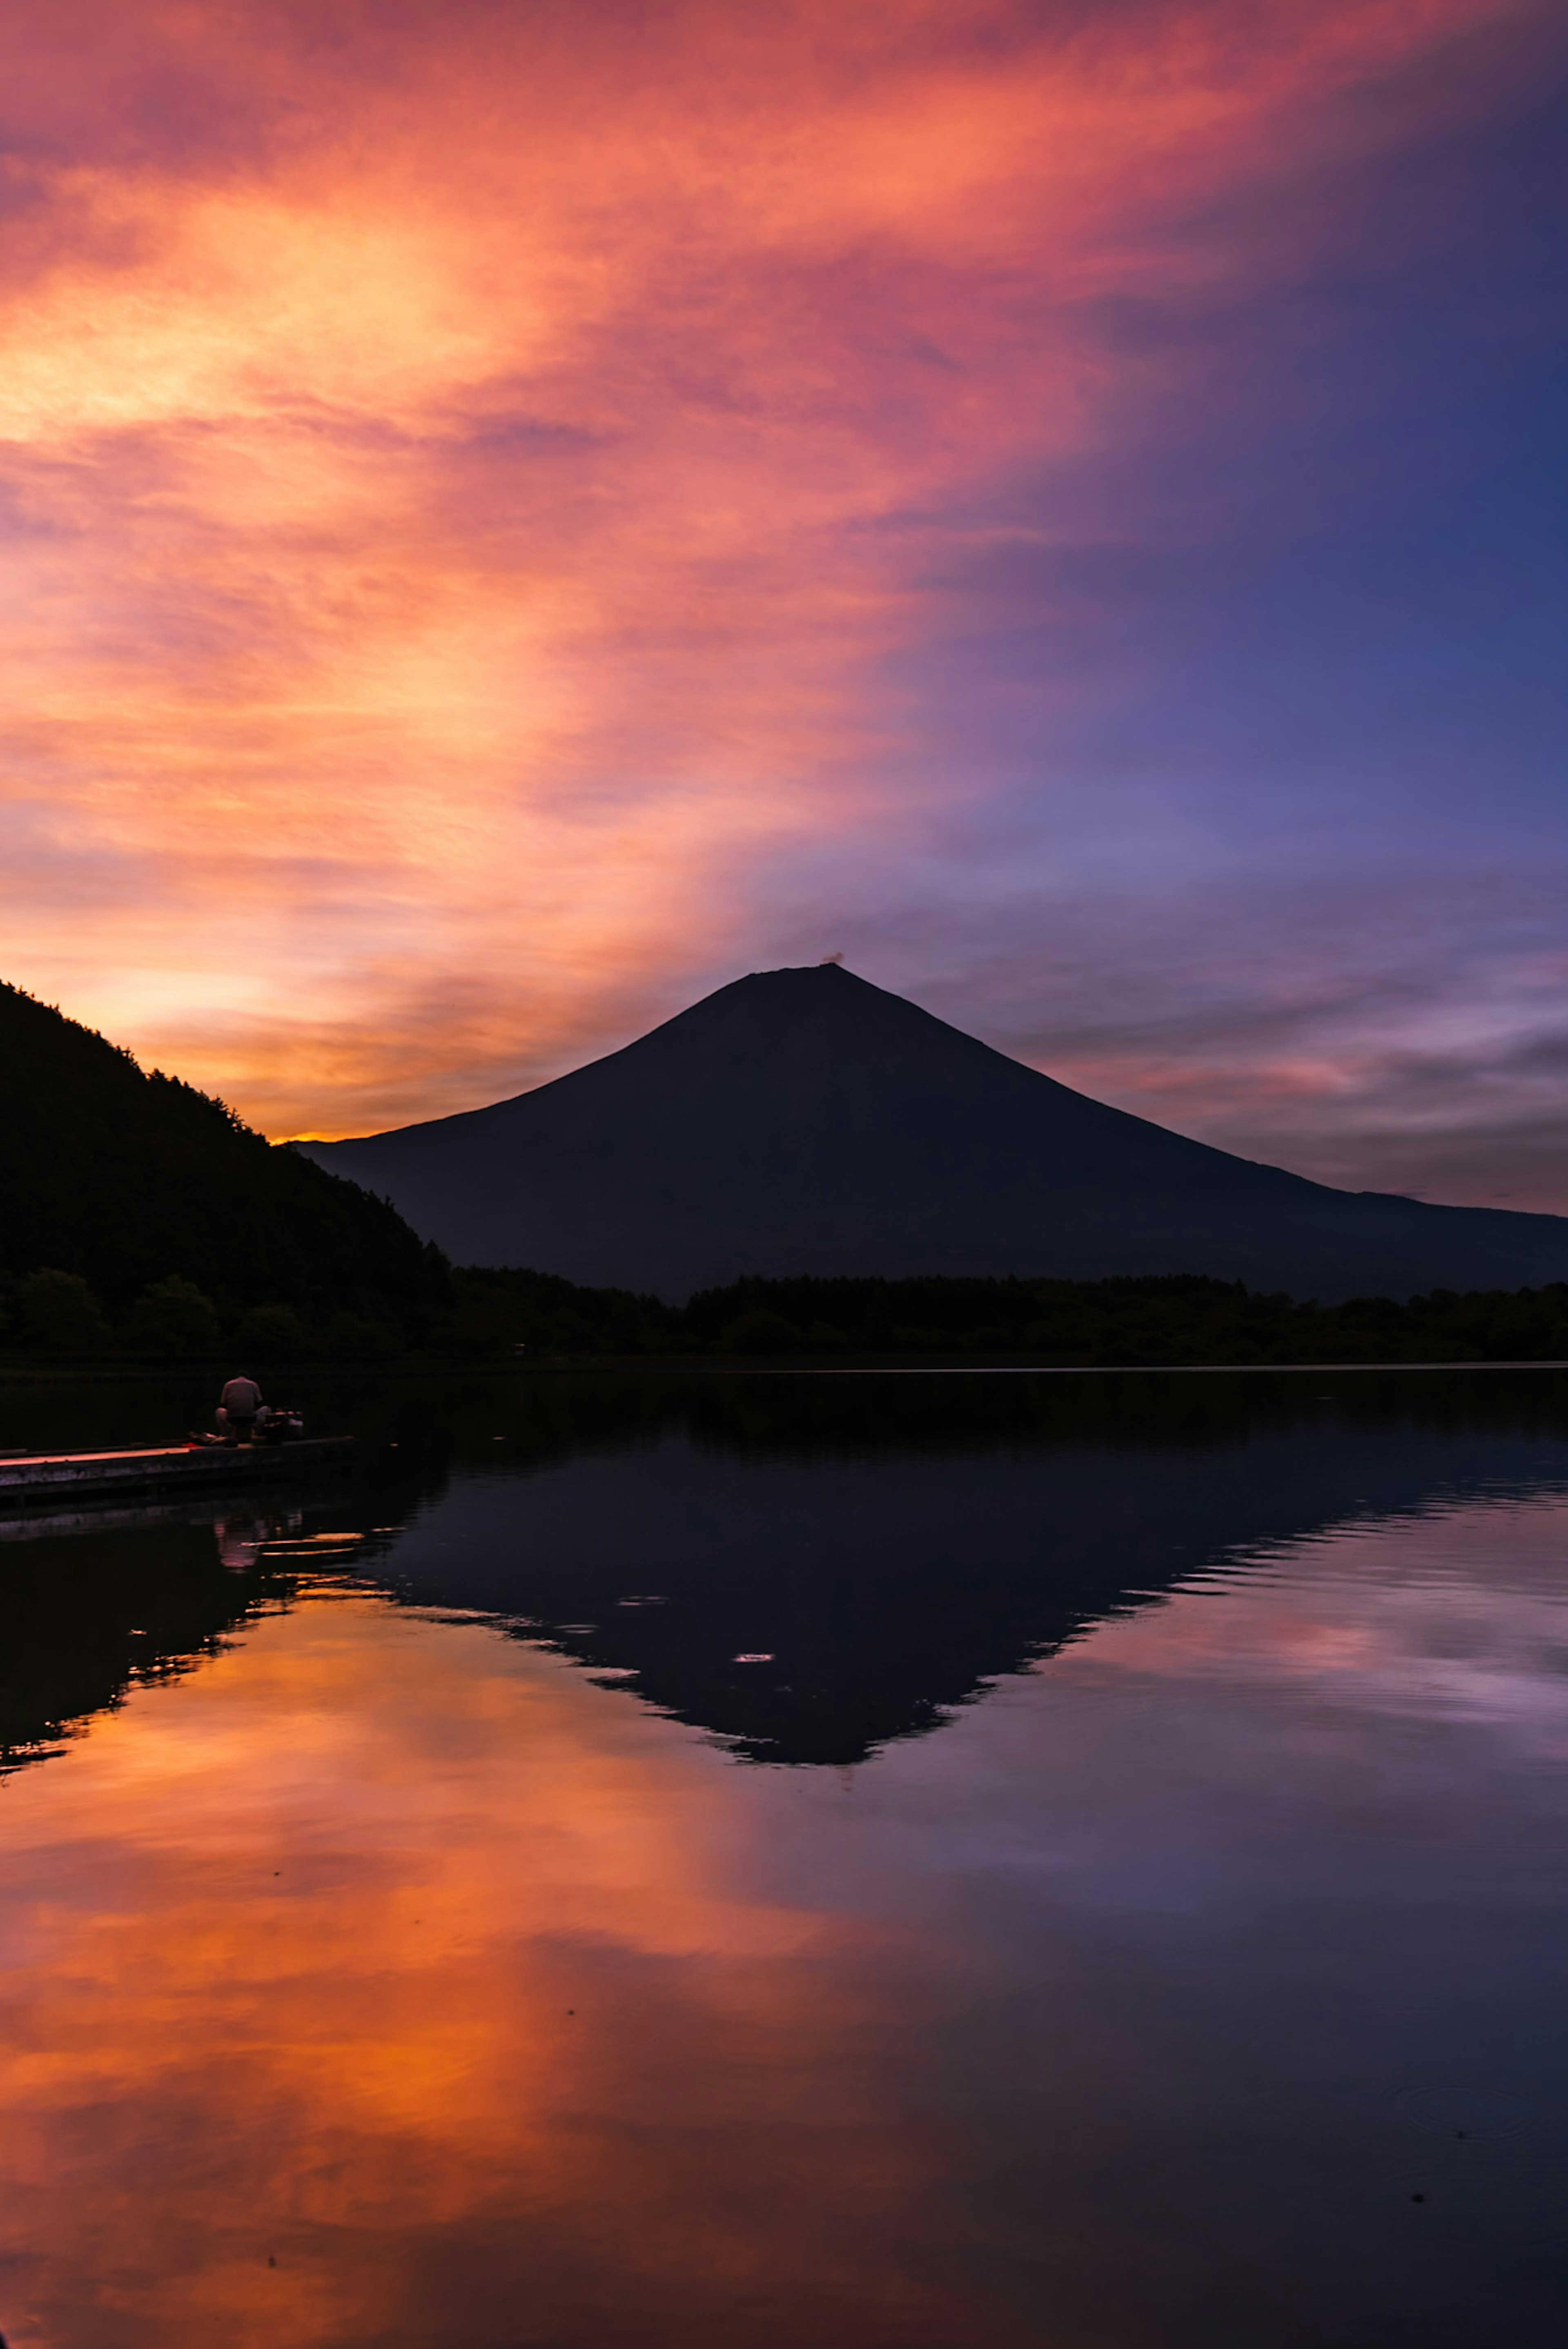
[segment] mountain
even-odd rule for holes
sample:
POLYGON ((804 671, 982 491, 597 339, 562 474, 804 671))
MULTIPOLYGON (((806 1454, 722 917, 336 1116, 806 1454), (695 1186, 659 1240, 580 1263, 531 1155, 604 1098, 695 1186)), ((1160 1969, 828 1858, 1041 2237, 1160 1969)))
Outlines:
POLYGON ((309 1317, 338 1309, 414 1326, 446 1305, 447 1272, 390 1206, 250 1130, 223 1104, 173 1078, 143 1071, 128 1052, 18 989, 0 984, 0 1271, 15 1276, 47 1266, 83 1276, 111 1312, 128 1305, 145 1286, 177 1272, 225 1307, 280 1302, 309 1317))
MULTIPOLYGON (((369 1538, 356 1568, 420 1611, 488 1617, 529 1643, 547 1642, 617 1689, 764 1764, 853 1765, 888 1741, 936 1732, 995 1682, 1240 1556, 1345 1525, 1397 1519, 1477 1492, 1554 1493, 1568 1469, 1568 1414, 1547 1382, 1481 1379, 1355 1382, 1326 1406, 1320 1381, 776 1380, 761 1388, 723 1379, 541 1383, 496 1473, 493 1403, 480 1413, 457 1392, 446 1413, 471 1413, 453 1476, 432 1475, 400 1533, 369 1538)), ((439 1400, 400 1420, 402 1444, 440 1444, 439 1400)), ((386 1526, 405 1514, 378 1488, 366 1495, 366 1523, 386 1526)))
POLYGON ((1514 1288, 1568 1278, 1568 1218, 1429 1205, 1387 1195, 1342 1192, 1205 1145, 1075 1092, 835 965, 755 973, 720 990, 621 1050, 506 1102, 374 1136, 299 1147, 321 1164, 390 1198, 417 1230, 462 1263, 526 1266, 587 1284, 650 1290, 670 1299, 749 1274, 1011 1274, 1073 1278, 1195 1272, 1331 1301, 1359 1293, 1402 1297, 1431 1288, 1514 1288))

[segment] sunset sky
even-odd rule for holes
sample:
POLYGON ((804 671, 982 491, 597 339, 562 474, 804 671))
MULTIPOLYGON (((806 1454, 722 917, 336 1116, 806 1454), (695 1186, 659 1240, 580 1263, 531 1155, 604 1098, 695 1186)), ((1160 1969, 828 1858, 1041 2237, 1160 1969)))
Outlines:
POLYGON ((1568 15, 1547 0, 52 0, 0 27, 5 585, 0 974, 224 1097, 271 1134, 363 1133, 509 1095, 616 1046, 742 971, 843 952, 853 968, 1099 1097, 1334 1182, 1568 1212, 1563 346, 1568 15))

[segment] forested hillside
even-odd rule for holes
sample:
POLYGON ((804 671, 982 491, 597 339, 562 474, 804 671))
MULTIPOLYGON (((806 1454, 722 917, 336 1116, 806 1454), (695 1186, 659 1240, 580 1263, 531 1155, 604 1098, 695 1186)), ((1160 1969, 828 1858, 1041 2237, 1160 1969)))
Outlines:
POLYGON ((67 1330, 70 1290, 27 1278, 45 1269, 86 1282, 91 1299, 76 1294, 79 1319, 94 1307, 115 1326, 140 1319, 142 1334, 155 1331, 161 1311, 149 1288, 161 1291, 165 1323, 206 1326, 186 1292, 194 1289, 225 1330, 250 1309, 267 1308, 317 1330, 345 1315, 410 1340, 450 1307, 450 1273, 439 1252, 425 1247, 389 1205, 248 1128, 227 1107, 173 1077, 144 1072, 129 1053, 16 988, 0 984, 0 1268, 14 1339, 26 1340, 26 1316, 67 1330))
POLYGON ((1326 1308, 1192 1275, 1085 1282, 948 1278, 749 1279, 697 1294, 682 1308, 624 1291, 586 1288, 540 1273, 466 1268, 455 1274, 460 1303, 443 1335, 472 1355, 724 1355, 739 1357, 1011 1359, 1054 1366, 1141 1366, 1568 1360, 1568 1283, 1515 1291, 1435 1292, 1404 1301, 1369 1296, 1326 1308))

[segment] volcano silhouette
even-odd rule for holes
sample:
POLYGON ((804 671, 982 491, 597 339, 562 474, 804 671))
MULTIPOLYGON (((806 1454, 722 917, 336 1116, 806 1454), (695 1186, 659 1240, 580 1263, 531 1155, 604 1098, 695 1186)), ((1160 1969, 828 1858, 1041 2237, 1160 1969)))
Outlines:
POLYGON ((415 1229, 462 1263, 517 1266, 675 1299, 748 1275, 1011 1275, 1082 1278, 1190 1272, 1329 1301, 1361 1293, 1402 1297, 1433 1288, 1513 1288, 1568 1278, 1568 1217, 1429 1205, 1390 1195, 1344 1192, 1205 1145, 1075 1092, 834 964, 753 974, 722 988, 621 1050, 524 1094, 489 1107, 365 1138, 299 1145, 326 1167, 389 1198, 415 1229))

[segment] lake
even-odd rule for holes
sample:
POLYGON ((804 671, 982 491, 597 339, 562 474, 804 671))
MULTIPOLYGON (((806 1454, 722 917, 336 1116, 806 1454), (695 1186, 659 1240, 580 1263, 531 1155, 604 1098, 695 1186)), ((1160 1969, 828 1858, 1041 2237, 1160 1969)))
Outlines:
MULTIPOLYGON (((358 1466, 343 1481, 0 1522, 0 1984, 6 2127, 0 2139, 0 2332, 23 2349, 1555 2349, 1568 2329, 1568 1381, 1559 1373, 1330 1374, 575 1376, 297 1384, 317 1432, 356 1431, 358 1466)), ((0 1391, 0 1444, 116 1441, 182 1432, 211 1397, 179 1383, 0 1391)))

